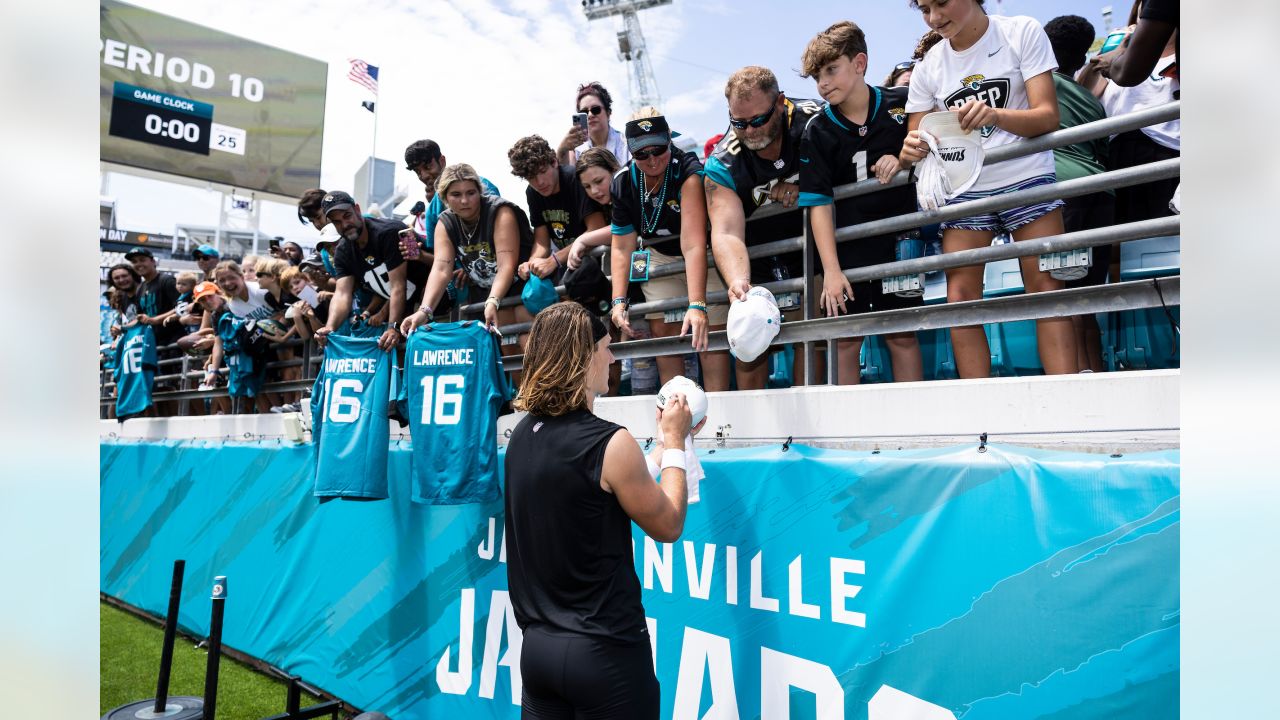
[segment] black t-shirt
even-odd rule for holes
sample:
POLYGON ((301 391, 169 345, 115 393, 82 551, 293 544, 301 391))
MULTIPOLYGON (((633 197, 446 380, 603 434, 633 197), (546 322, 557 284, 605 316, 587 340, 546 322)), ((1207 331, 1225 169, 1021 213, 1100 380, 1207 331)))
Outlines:
POLYGON ((612 234, 623 235, 634 232, 645 241, 645 246, 670 256, 680 256, 679 240, 662 241, 662 237, 679 235, 681 228, 680 206, 682 185, 690 177, 703 174, 703 165, 696 155, 685 152, 673 146, 665 180, 665 192, 662 187, 649 198, 648 207, 642 208, 643 173, 632 161, 614 176, 611 187, 612 205, 612 234))
MULTIPOLYGON (((808 207, 832 204, 834 187, 875 177, 871 167, 884 155, 898 156, 907 133, 905 106, 908 92, 907 87, 887 88, 869 86, 870 95, 868 117, 865 125, 860 125, 843 116, 835 107, 828 105, 807 124, 802 139, 800 165, 800 205, 808 207)), ((834 202, 836 228, 915 212, 917 208, 914 187, 908 184, 834 202)), ((893 237, 852 241, 866 263, 893 261, 893 237)))
POLYGON ((1179 25, 1179 0, 1146 0, 1139 15, 1141 19, 1155 20, 1170 23, 1174 25, 1179 25))
POLYGON ((505 529, 508 583, 514 616, 522 631, 533 625, 561 632, 583 634, 627 644, 649 641, 639 581, 633 566, 631 543, 631 521, 614 495, 599 487, 606 446, 620 427, 581 409, 558 417, 527 416, 514 429, 505 456, 505 529))
POLYGON ((558 168, 559 178, 559 191, 549 197, 544 197, 530 186, 525 189, 530 219, 535 229, 540 226, 547 226, 551 240, 560 248, 565 247, 586 231, 585 222, 586 215, 600 211, 599 206, 590 200, 578 179, 574 168, 562 165, 558 168))
MULTIPOLYGON (((333 262, 336 278, 355 277, 359 282, 358 286, 389 300, 391 287, 388 274, 405 262, 399 248, 399 234, 406 226, 399 221, 365 217, 364 222, 366 226, 367 242, 363 249, 354 242, 343 238, 338 244, 333 256, 333 262)), ((406 286, 406 298, 412 298, 424 288, 430 268, 422 263, 408 263, 406 286)))
MULTIPOLYGON (((180 294, 176 287, 176 281, 171 275, 159 272, 152 280, 143 282, 139 287, 136 299, 139 312, 154 318, 175 308, 180 294)), ((177 325, 157 325, 153 327, 158 345, 170 344, 182 330, 177 325)))
POLYGON ((786 98, 784 102, 786 122, 782 135, 782 147, 777 161, 763 159, 755 152, 747 149, 741 144, 731 127, 713 149, 706 165, 706 177, 738 194, 746 217, 750 217, 758 207, 771 203, 769 193, 778 182, 798 183, 799 171, 799 155, 804 127, 811 118, 821 112, 821 105, 815 100, 786 98))
POLYGON ((444 223, 448 238, 455 248, 456 260, 467 273, 473 283, 484 288, 492 287, 498 270, 496 249, 493 239, 498 208, 509 207, 516 215, 516 222, 519 235, 519 254, 516 262, 522 262, 529 257, 532 245, 532 232, 528 218, 523 209, 506 199, 490 195, 481 195, 481 213, 475 229, 468 236, 460 219, 449 209, 441 213, 440 222, 444 223))

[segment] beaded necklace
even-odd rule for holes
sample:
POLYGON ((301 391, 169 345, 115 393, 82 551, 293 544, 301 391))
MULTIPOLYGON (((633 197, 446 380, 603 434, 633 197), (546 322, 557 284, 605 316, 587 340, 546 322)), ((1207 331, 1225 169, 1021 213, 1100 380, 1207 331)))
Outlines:
POLYGON ((653 235, 657 228, 664 204, 671 172, 671 163, 668 163, 664 172, 663 179, 656 198, 649 192, 647 185, 647 178, 641 172, 641 225, 642 235, 653 235), (651 217, 646 217, 646 211, 652 204, 653 212, 651 217))

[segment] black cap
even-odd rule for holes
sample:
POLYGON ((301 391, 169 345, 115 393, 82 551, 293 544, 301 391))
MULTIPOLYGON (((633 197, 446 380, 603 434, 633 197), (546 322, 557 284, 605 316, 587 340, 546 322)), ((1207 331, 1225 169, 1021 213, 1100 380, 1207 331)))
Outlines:
POLYGON ((300 262, 298 266, 300 270, 314 269, 325 270, 324 264, 319 253, 315 252, 300 262))
POLYGON ((639 149, 652 146, 664 146, 670 143, 671 133, 665 117, 660 115, 628 121, 625 126, 625 135, 629 151, 634 152, 639 149))
POLYGON ((327 218, 330 212, 336 210, 340 210, 353 208, 356 204, 355 200, 348 193, 341 191, 333 191, 325 195, 322 201, 321 208, 321 214, 327 218))
POLYGON ((125 259, 130 259, 137 256, 144 256, 155 260, 154 256, 148 248, 142 247, 134 247, 124 254, 125 259))
POLYGON ((586 256, 577 269, 567 271, 562 278, 569 298, 581 304, 593 313, 608 312, 611 293, 611 284, 602 272, 598 259, 586 256))

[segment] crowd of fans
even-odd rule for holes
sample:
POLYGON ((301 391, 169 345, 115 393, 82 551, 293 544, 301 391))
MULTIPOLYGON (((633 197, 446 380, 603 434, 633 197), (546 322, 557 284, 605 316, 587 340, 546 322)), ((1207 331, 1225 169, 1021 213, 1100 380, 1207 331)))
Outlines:
MULTIPOLYGON (((707 304, 708 293, 727 289, 731 304, 743 300, 754 285, 801 276, 800 252, 750 258, 747 248, 801 235, 801 212, 774 214, 747 222, 761 206, 808 207, 818 254, 816 312, 829 316, 921 305, 920 295, 884 292, 879 281, 849 284, 841 270, 893 261, 910 232, 836 243, 835 229, 916 211, 911 185, 836 200, 833 187, 874 177, 884 183, 927 156, 928 146, 919 131, 921 117, 937 109, 954 110, 962 127, 981 135, 984 149, 1177 99, 1177 2, 1135 0, 1120 48, 1089 59, 1097 31, 1081 16, 1058 16, 1043 26, 1028 17, 987 16, 982 0, 912 1, 929 28, 910 59, 895 65, 880 87, 868 83, 865 30, 848 21, 817 33, 801 55, 802 74, 814 79, 820 100, 785 96, 772 70, 752 65, 731 75, 724 90, 730 127, 699 157, 672 144, 678 120, 646 107, 615 128, 612 95, 598 82, 579 85, 574 103, 579 119, 556 146, 536 134, 517 139, 508 152, 511 173, 525 182, 527 213, 467 163, 449 163, 437 141, 419 140, 405 148, 405 163, 424 185, 424 196, 405 220, 369 217, 346 191, 311 189, 298 198, 298 218, 319 232, 313 251, 292 242, 272 243, 269 256, 228 260, 208 244, 191 252, 200 272, 158 273, 151 252, 136 248, 108 272, 109 335, 131 322, 151 325, 159 345, 199 358, 205 370, 201 388, 217 385, 224 356, 218 322, 224 314, 250 321, 273 345, 273 360, 295 359, 293 338, 318 342, 355 325, 374 329, 385 349, 401 345, 406 334, 466 303, 483 303, 483 322, 494 327, 526 321, 549 302, 546 288, 564 284, 570 298, 610 321, 614 338, 688 336, 707 391, 763 388, 769 375, 768 355, 748 361, 708 348, 708 332, 725 329, 727 305, 707 304), (630 304, 688 298, 686 307, 631 316, 630 304), (683 259, 682 273, 651 278, 652 270, 683 259), (591 249, 610 246, 608 277, 591 249)), ((943 253, 981 247, 1000 237, 1018 241, 1170 214, 1176 179, 957 219, 924 231, 940 234, 943 253)), ((974 200, 1179 155, 1179 122, 1174 121, 986 167, 975 184, 950 202, 974 200)), ((1036 334, 1045 373, 1071 373, 1103 370, 1097 322, 1090 317, 1039 319, 1036 334)), ((1104 245, 1084 278, 1064 282, 1038 269, 1035 255, 1020 262, 1027 293, 1116 281, 1120 253, 1104 245)), ((982 326, 951 329, 958 373, 965 378, 990 375, 990 356, 982 326)), ((921 351, 913 332, 886 336, 896 381, 922 379, 921 351)), ((983 266, 947 270, 948 302, 981 298, 983 266)), ((861 338, 845 338, 837 344, 840 383, 858 383, 861 338)), ((257 411, 296 411, 299 393, 254 393, 257 411)), ((658 383, 687 372, 680 355, 657 357, 658 383)), ((801 314, 799 294, 781 293, 775 299, 785 319, 801 314)), ((284 365, 268 379, 300 379, 299 363, 284 365)), ((503 354, 521 353, 522 338, 504 338, 503 354)), ((225 399, 209 402, 203 412, 226 412, 225 399)), ((619 389, 615 366, 610 393, 619 389)))

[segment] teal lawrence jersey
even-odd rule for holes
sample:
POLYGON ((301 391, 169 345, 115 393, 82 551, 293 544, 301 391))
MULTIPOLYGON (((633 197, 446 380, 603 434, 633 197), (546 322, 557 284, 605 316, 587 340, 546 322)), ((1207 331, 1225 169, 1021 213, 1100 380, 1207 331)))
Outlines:
POLYGON ((407 339, 402 391, 412 442, 413 501, 439 505, 492 502, 501 498, 497 454, 496 421, 500 405, 512 396, 503 370, 497 338, 477 322, 433 324, 418 329, 407 339))
POLYGON ((157 365, 156 343, 153 329, 149 326, 136 323, 124 328, 116 348, 113 376, 117 393, 116 416, 121 421, 140 414, 152 405, 152 387, 157 365))
POLYGON ((319 498, 384 499, 388 497, 389 406, 392 400, 394 362, 389 352, 379 349, 377 338, 358 338, 330 334, 324 356, 311 396, 312 432, 316 455, 314 495, 319 498))
POLYGON ((228 371, 227 378, 228 394, 232 397, 254 397, 260 393, 265 379, 267 358, 266 354, 267 344, 253 320, 241 318, 228 311, 224 311, 215 322, 217 336, 222 340, 224 359, 228 371))

